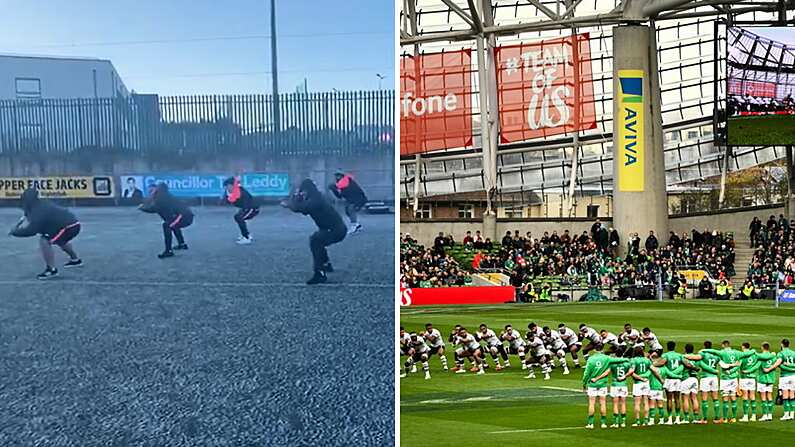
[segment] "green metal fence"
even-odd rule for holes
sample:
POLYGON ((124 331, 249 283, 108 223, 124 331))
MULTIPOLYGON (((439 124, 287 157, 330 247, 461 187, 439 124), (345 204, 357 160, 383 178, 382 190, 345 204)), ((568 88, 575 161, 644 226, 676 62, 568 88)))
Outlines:
POLYGON ((133 95, 128 98, 13 100, 0 101, 0 153, 67 153, 84 150, 112 150, 141 153, 152 152, 209 153, 253 152, 276 155, 351 154, 391 149, 394 141, 394 91, 363 91, 359 92, 301 93, 278 95, 282 129, 273 132, 273 97, 269 95, 205 95, 183 96, 133 95))

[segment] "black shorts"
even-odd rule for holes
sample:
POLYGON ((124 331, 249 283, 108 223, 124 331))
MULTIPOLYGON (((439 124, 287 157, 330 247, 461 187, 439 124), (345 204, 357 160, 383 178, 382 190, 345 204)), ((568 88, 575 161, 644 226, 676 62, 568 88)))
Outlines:
POLYGON ((243 220, 248 220, 252 219, 258 215, 259 213, 259 209, 257 208, 244 209, 246 208, 242 209, 240 209, 240 211, 235 215, 240 217, 243 220))
POLYGON ((50 243, 57 246, 62 247, 68 243, 77 236, 80 232, 81 226, 79 222, 75 222, 75 223, 68 225, 60 230, 56 233, 52 235, 43 235, 50 243))
POLYGON ((437 347, 431 346, 429 347, 430 351, 430 354, 435 355, 439 353, 439 350, 444 348, 444 345, 440 345, 442 346, 435 346, 437 347))
MULTIPOLYGON (((508 350, 507 350, 510 355, 518 355, 518 348, 513 346, 509 346, 508 350)), ((524 346, 523 347, 524 349, 524 346)))
POLYGON ((426 360, 430 355, 430 351, 426 351, 421 353, 419 352, 415 352, 412 357, 412 361, 419 362, 423 360, 422 357, 426 355, 426 360))

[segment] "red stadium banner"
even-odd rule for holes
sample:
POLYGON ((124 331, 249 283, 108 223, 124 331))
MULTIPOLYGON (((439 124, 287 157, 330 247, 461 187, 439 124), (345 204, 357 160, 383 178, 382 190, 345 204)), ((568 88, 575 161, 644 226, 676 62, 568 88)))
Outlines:
POLYGON ((448 305, 493 304, 501 304, 507 302, 513 302, 515 299, 515 288, 508 286, 494 286, 476 287, 451 287, 429 288, 401 288, 401 306, 448 305))
POLYGON ((729 94, 739 96, 747 96, 745 95, 756 97, 775 98, 776 94, 776 84, 772 82, 753 81, 749 80, 735 79, 728 79, 728 86, 729 94))
POLYGON ((596 123, 589 39, 589 33, 513 46, 505 46, 495 49, 497 65, 497 77, 501 142, 507 143, 596 128, 596 123), (579 89, 577 104, 575 104, 575 89, 579 89))
POLYGON ((406 56, 401 57, 400 100, 400 154, 406 155, 444 149, 465 147, 472 145, 472 84, 471 49, 459 51, 425 54, 416 57, 406 56))

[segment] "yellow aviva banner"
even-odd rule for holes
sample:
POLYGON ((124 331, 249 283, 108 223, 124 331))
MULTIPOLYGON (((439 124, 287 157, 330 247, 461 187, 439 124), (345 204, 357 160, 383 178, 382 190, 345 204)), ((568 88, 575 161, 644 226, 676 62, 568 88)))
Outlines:
POLYGON ((678 270, 678 272, 685 277, 688 282, 698 282, 706 275, 706 271, 702 270, 678 270))
POLYGON ((619 137, 617 145, 614 149, 615 163, 618 163, 618 187, 619 191, 639 192, 644 190, 644 166, 643 162, 644 152, 644 94, 643 90, 644 82, 644 70, 618 70, 619 91, 616 99, 619 103, 619 110, 616 122, 619 137))
POLYGON ((18 199, 26 188, 35 188, 39 190, 40 197, 47 198, 112 198, 114 192, 112 176, 60 176, 56 177, 0 177, 0 199, 18 199))

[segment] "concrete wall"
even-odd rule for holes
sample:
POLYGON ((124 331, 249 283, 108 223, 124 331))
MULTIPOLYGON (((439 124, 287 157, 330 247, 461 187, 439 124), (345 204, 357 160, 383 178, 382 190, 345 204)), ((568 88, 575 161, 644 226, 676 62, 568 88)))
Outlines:
POLYGON ((784 206, 778 206, 780 207, 768 208, 709 215, 670 218, 670 230, 679 233, 692 230, 694 227, 700 231, 706 228, 711 229, 719 229, 725 232, 734 232, 736 239, 747 239, 749 230, 748 228, 753 217, 757 217, 765 223, 769 216, 773 213, 778 219, 778 215, 784 213, 784 206))
POLYGON ((101 153, 96 154, 40 155, 0 155, 0 177, 16 177, 54 175, 116 175, 154 173, 220 173, 259 172, 287 172, 295 185, 305 178, 310 178, 321 187, 332 182, 335 170, 340 169, 352 173, 365 190, 369 199, 394 202, 394 158, 391 152, 380 153, 345 157, 329 156, 300 156, 280 158, 250 157, 235 156, 231 157, 190 155, 161 157, 157 158, 138 155, 101 153))

